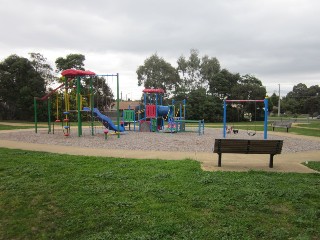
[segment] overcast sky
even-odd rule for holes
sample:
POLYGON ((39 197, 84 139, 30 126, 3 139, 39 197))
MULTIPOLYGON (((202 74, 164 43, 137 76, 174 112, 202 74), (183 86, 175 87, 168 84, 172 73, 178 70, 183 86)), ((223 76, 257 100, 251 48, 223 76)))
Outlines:
MULTIPOLYGON (((12 54, 27 57, 29 52, 38 52, 45 56, 54 68, 55 59, 71 53, 82 53, 86 56, 85 67, 99 74, 106 73, 120 73, 120 88, 123 93, 123 98, 140 98, 142 88, 137 86, 136 68, 155 52, 176 67, 176 59, 182 55, 188 57, 191 48, 199 50, 200 56, 207 55, 218 59, 222 67, 241 75, 252 74, 261 80, 269 94, 278 93, 279 83, 282 96, 292 90, 293 86, 301 82, 308 86, 320 84, 320 0, 184 0, 179 1, 169 0, 90 0, 0 0, 0 27, 1 31, 0 44, 0 61, 12 54)), ((108 83, 115 89, 116 85, 115 79, 109 79, 108 83)))

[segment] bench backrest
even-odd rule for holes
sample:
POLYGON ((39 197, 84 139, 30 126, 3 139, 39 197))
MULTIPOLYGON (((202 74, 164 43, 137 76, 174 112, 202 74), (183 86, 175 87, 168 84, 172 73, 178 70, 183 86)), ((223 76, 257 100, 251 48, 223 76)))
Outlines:
POLYGON ((282 149, 283 144, 283 140, 255 140, 235 139, 215 139, 214 150, 215 153, 238 153, 265 154, 280 154, 282 149))
POLYGON ((292 126, 292 122, 288 121, 275 121, 270 125, 274 126, 285 127, 290 128, 292 126))

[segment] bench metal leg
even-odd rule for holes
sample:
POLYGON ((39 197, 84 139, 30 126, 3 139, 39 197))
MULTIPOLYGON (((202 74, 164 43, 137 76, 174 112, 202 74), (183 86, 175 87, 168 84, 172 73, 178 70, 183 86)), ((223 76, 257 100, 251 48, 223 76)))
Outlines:
POLYGON ((269 168, 273 168, 273 160, 274 154, 270 154, 270 157, 269 168))
POLYGON ((218 153, 218 167, 221 167, 221 158, 222 154, 220 153, 218 153))

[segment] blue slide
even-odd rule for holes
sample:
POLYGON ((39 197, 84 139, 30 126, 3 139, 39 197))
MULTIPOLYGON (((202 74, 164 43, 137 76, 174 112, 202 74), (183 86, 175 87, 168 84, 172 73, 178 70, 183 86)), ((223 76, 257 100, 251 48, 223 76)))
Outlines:
MULTIPOLYGON (((101 113, 97 108, 93 108, 93 112, 95 116, 99 118, 102 122, 105 127, 107 125, 110 130, 118 131, 118 126, 113 123, 111 119, 101 113)), ((120 126, 119 129, 120 132, 124 132, 125 131, 124 127, 120 126)), ((90 108, 84 108, 85 111, 90 111, 90 108)))

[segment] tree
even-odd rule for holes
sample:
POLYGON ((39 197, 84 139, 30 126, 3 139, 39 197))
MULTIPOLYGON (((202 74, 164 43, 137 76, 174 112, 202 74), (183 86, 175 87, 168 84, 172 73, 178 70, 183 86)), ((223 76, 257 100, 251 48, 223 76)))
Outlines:
POLYGON ((305 107, 305 103, 307 98, 308 98, 308 88, 305 84, 299 83, 293 87, 293 90, 288 93, 282 100, 283 110, 288 111, 294 114, 303 114, 307 113, 304 107, 305 107))
POLYGON ((293 87, 293 90, 288 93, 284 99, 283 97, 282 104, 283 102, 282 107, 285 111, 290 111, 291 113, 298 114, 308 114, 312 116, 319 112, 320 110, 320 88, 318 85, 312 86, 309 88, 304 84, 303 83, 299 83, 293 87))
POLYGON ((309 114, 311 117, 315 117, 319 115, 320 109, 320 96, 314 96, 307 98, 304 104, 305 113, 309 114))
POLYGON ((314 85, 316 86, 311 86, 311 87, 307 89, 307 96, 308 96, 304 104, 304 108, 305 112, 309 114, 310 116, 315 117, 319 115, 320 109, 320 89, 319 85, 314 85))
POLYGON ((217 58, 210 58, 207 54, 200 59, 199 51, 195 49, 190 49, 190 55, 187 60, 183 55, 178 58, 177 62, 178 66, 177 69, 180 74, 182 80, 178 90, 181 92, 188 93, 193 90, 201 87, 206 89, 207 92, 209 89, 209 83, 212 82, 215 75, 220 72, 220 64, 217 58))
POLYGON ((177 69, 180 73, 183 80, 180 87, 180 91, 184 91, 187 93, 202 86, 201 65, 201 60, 199 57, 199 51, 195 49, 191 49, 189 58, 187 60, 184 56, 180 56, 177 61, 178 66, 177 69))
MULTIPOLYGON (((114 96, 111 88, 108 83, 104 77, 100 77, 96 76, 92 79, 93 90, 94 102, 94 107, 98 108, 101 110, 107 110, 111 108, 111 105, 114 101, 114 96)), ((90 79, 85 79, 83 88, 82 92, 83 96, 86 96, 88 106, 89 100, 89 99, 90 79)))
POLYGON ((278 110, 278 106, 279 96, 274 93, 273 93, 271 97, 270 96, 268 104, 269 108, 269 111, 273 113, 274 114, 276 114, 278 110))
POLYGON ((11 120, 17 119, 18 120, 31 120, 33 117, 33 98, 43 96, 45 92, 45 80, 41 76, 35 69, 32 63, 26 58, 20 57, 16 55, 11 55, 2 62, 0 64, 0 89, 1 111, 1 118, 11 120))
POLYGON ((81 54, 70 54, 66 56, 66 58, 61 57, 57 58, 55 62, 57 71, 58 72, 68 69, 72 69, 85 70, 84 67, 85 56, 81 54))
POLYGON ((202 77, 201 82, 202 86, 204 86, 208 91, 208 86, 207 86, 221 70, 220 64, 217 58, 213 57, 214 58, 209 58, 209 56, 205 55, 202 59, 200 72, 202 77))
POLYGON ((41 77, 45 80, 46 85, 50 84, 57 79, 54 76, 52 67, 47 63, 47 59, 42 55, 39 53, 29 53, 31 59, 31 63, 35 70, 35 71, 39 73, 41 77))
POLYGON ((252 75, 247 74, 243 76, 241 76, 241 77, 236 85, 233 86, 231 91, 232 95, 231 98, 233 99, 248 100, 261 100, 265 98, 266 94, 266 89, 262 84, 261 80, 252 75))
POLYGON ((144 61, 144 65, 139 66, 136 72, 138 79, 138 86, 142 86, 142 85, 146 88, 161 88, 165 90, 167 97, 174 91, 180 80, 177 70, 169 63, 162 58, 160 58, 157 54, 153 54, 152 56, 148 58, 144 61))
POLYGON ((291 98, 287 96, 282 98, 281 105, 281 111, 289 115, 292 114, 297 114, 301 113, 300 105, 298 100, 294 98, 291 97, 291 98))
POLYGON ((188 119, 203 119, 208 122, 212 122, 221 121, 222 117, 222 101, 218 98, 211 95, 208 95, 205 88, 200 87, 200 88, 192 90, 188 95, 187 102, 187 115, 188 119))
POLYGON ((191 49, 189 59, 186 61, 187 65, 186 69, 185 70, 186 76, 185 74, 185 79, 184 79, 186 83, 190 88, 190 90, 200 87, 201 79, 201 72, 200 74, 201 66, 201 61, 199 57, 199 51, 195 49, 191 49))
MULTIPOLYGON (((231 99, 243 100, 263 100, 266 96, 266 88, 262 84, 262 83, 259 79, 252 75, 247 74, 242 76, 236 85, 232 87, 231 94, 231 99)), ((246 103, 238 104, 238 108, 240 113, 240 118, 243 118, 245 114, 249 116, 252 120, 261 120, 264 114, 264 109, 263 111, 264 103, 250 102, 246 103)))
POLYGON ((226 69, 222 69, 221 71, 213 75, 212 76, 209 81, 209 92, 213 95, 222 99, 231 95, 232 91, 232 88, 237 85, 237 82, 240 81, 240 76, 238 73, 234 74, 230 72, 226 69))

